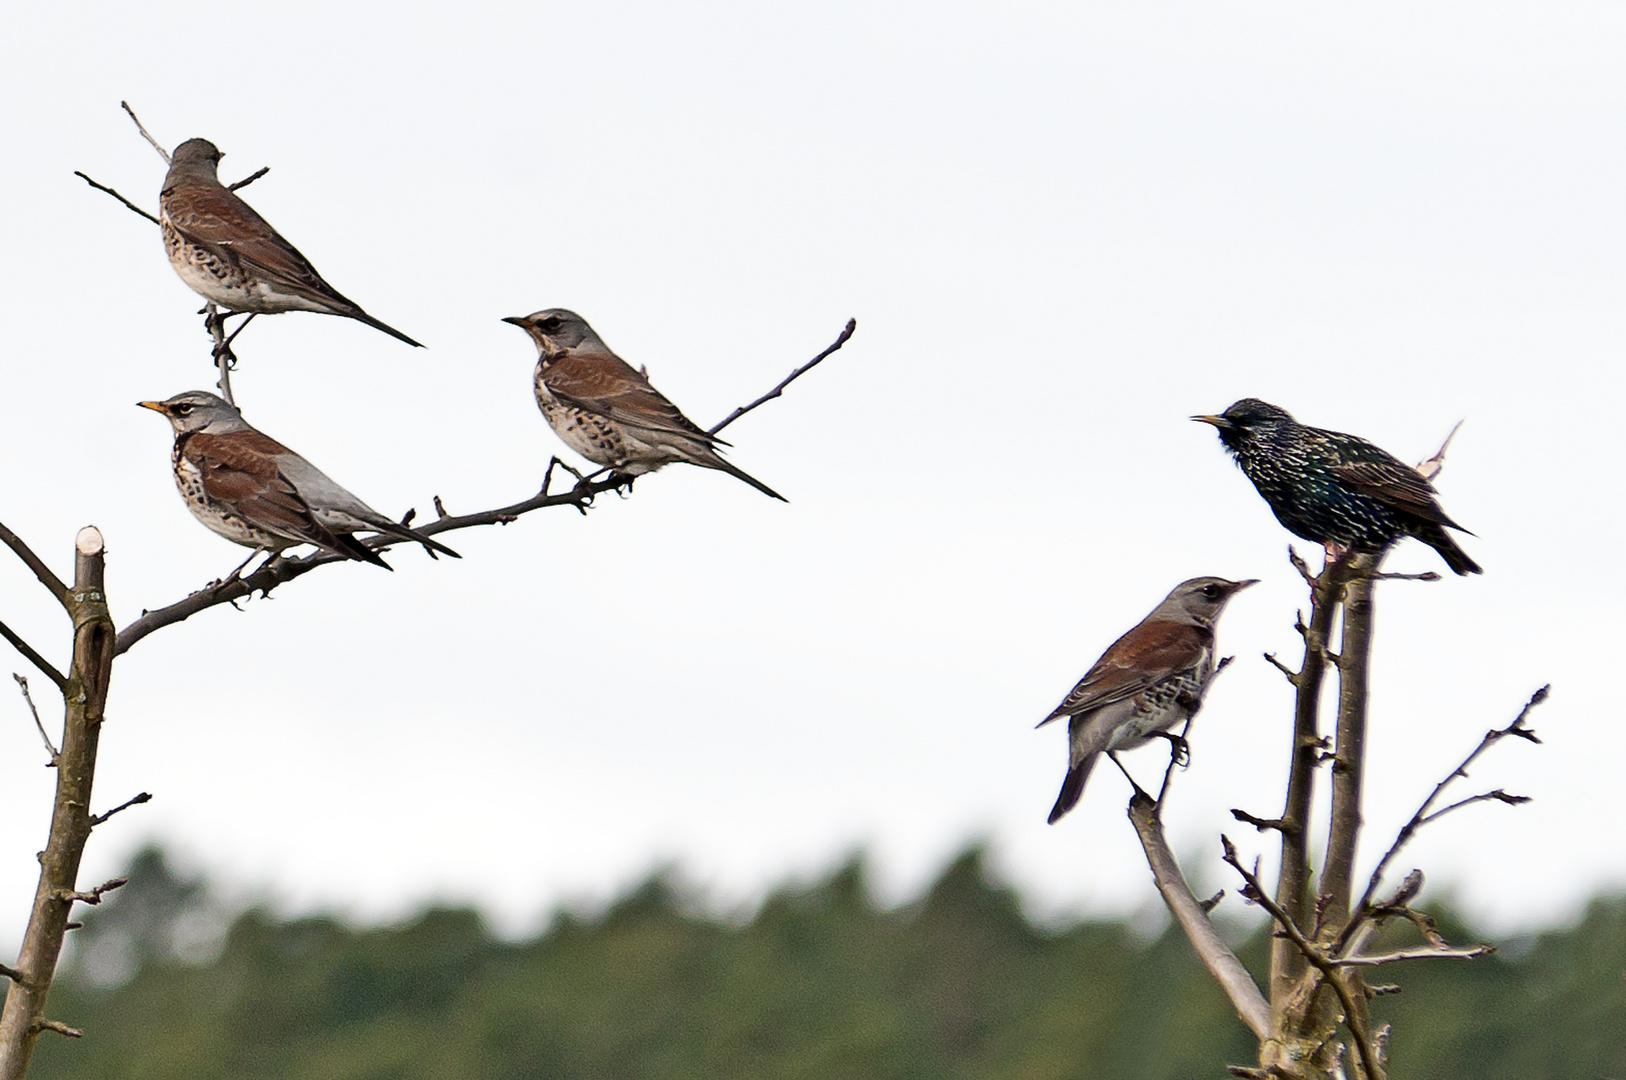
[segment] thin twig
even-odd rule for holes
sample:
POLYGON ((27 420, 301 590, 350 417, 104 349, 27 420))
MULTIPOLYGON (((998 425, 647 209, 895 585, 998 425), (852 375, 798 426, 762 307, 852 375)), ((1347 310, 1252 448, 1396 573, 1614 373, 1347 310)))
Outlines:
POLYGON ((120 105, 136 125, 140 133, 158 153, 168 165, 172 162, 171 155, 147 130, 126 101, 121 101, 120 105))
POLYGON ((0 977, 6 978, 15 982, 22 983, 26 981, 23 973, 16 969, 4 964, 0 964, 0 977))
POLYGON ((91 187, 109 194, 119 201, 129 209, 157 225, 161 225, 160 219, 135 204, 114 189, 96 181, 83 172, 75 170, 74 174, 82 179, 91 187))
POLYGON ((59 758, 59 752, 52 742, 42 722, 37 708, 31 696, 27 680, 24 676, 14 673, 13 675, 27 704, 50 759, 49 764, 54 766, 59 758))
POLYGON ((1465 949, 1424 949, 1402 950, 1380 955, 1339 957, 1336 962, 1339 967, 1373 967, 1404 960, 1436 958, 1445 959, 1473 959, 1494 953, 1497 949, 1493 945, 1483 944, 1465 949))
POLYGON ((84 903, 93 906, 100 904, 105 893, 111 892, 128 884, 129 879, 125 877, 111 879, 96 887, 89 892, 81 892, 70 890, 58 890, 55 896, 59 901, 84 903))
POLYGON ((794 370, 774 388, 746 406, 737 408, 724 419, 708 430, 708 434, 715 435, 738 419, 771 399, 779 397, 788 385, 838 350, 851 338, 856 328, 856 319, 849 319, 844 329, 834 342, 810 361, 794 370))
POLYGON ((83 1031, 72 1027, 59 1021, 41 1018, 32 1025, 37 1031, 50 1031, 71 1038, 79 1038, 83 1037, 83 1031))
POLYGON ((1447 451, 1452 441, 1464 422, 1460 420, 1453 427, 1437 451, 1429 458, 1415 466, 1417 472, 1427 480, 1431 481, 1442 471, 1447 451))
POLYGON ((269 172, 269 166, 265 166, 246 177, 227 186, 228 190, 235 191, 247 186, 251 184, 269 172))
POLYGON ((0 523, 0 541, 6 544, 34 573, 39 581, 66 609, 69 605, 69 589, 19 537, 4 525, 0 523))
POLYGON ((1279 660, 1275 654, 1270 652, 1264 652, 1263 658, 1282 673, 1289 683, 1296 686, 1299 675, 1279 660))
MULTIPOLYGON (((322 565, 346 560, 341 556, 319 550, 303 557, 279 558, 260 566, 254 573, 206 586, 181 600, 158 609, 148 610, 118 632, 114 655, 121 655, 153 631, 181 621, 204 610, 271 590, 322 565)), ((552 506, 573 506, 585 514, 596 495, 626 486, 626 479, 613 473, 598 480, 591 476, 578 481, 568 492, 550 493, 545 487, 529 498, 505 507, 462 515, 447 515, 424 525, 416 531, 428 535, 472 527, 510 523, 526 513, 552 506)), ((809 363, 802 365, 770 392, 709 430, 715 433, 740 416, 777 396, 789 382, 835 351, 851 337, 857 323, 852 319, 834 344, 809 363)), ((388 536, 374 536, 363 541, 376 550, 411 541, 388 536)), ((436 501, 437 510, 443 509, 443 503, 436 501)))
POLYGON ((1488 731, 1472 752, 1433 789, 1411 818, 1399 831, 1394 841, 1373 870, 1366 889, 1354 910, 1352 919, 1343 929, 1334 943, 1332 952, 1335 956, 1344 950, 1356 928, 1374 911, 1373 900, 1388 865, 1422 825, 1428 821, 1458 806, 1489 799, 1515 804, 1528 799, 1494 792, 1469 799, 1431 814, 1431 809, 1446 787, 1459 777, 1466 778, 1468 767, 1493 744, 1510 735, 1538 743, 1539 739, 1524 723, 1532 709, 1546 700, 1550 691, 1550 684, 1539 688, 1525 704, 1513 722, 1505 728, 1488 731))
POLYGON ((0 621, 0 635, 44 674, 61 690, 66 688, 66 679, 29 644, 4 623, 0 621))
POLYGON ((1206 699, 1207 694, 1217 678, 1234 660, 1234 656, 1227 656, 1220 659, 1213 670, 1199 688, 1195 696, 1187 703, 1189 711, 1178 737, 1179 743, 1171 742, 1171 756, 1156 801, 1160 806, 1168 791, 1172 776, 1180 757, 1178 750, 1180 745, 1185 744, 1189 754, 1189 745, 1186 740, 1191 728, 1206 699))
POLYGON ((90 819, 90 823, 93 828, 103 823, 118 813, 133 806, 148 803, 152 798, 151 793, 142 792, 122 804, 102 814, 94 816, 90 819))

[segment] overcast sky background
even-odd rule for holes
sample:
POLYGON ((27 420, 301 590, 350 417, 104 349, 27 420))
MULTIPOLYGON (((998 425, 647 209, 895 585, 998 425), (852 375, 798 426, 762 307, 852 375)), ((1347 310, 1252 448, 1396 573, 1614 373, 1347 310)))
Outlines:
MULTIPOLYGON (((400 917, 433 900, 479 903, 508 934, 534 930, 556 904, 598 904, 671 859, 720 904, 745 909, 785 877, 811 879, 862 847, 888 903, 909 898, 976 836, 1043 917, 1157 908, 1115 770, 1097 772, 1080 809, 1053 828, 1044 822, 1065 768, 1062 729, 1032 730, 1104 648, 1186 576, 1262 577, 1225 615, 1219 644, 1239 661, 1216 688, 1167 811, 1171 836, 1201 888, 1230 887, 1216 833, 1269 856, 1274 844, 1229 820, 1228 807, 1278 814, 1292 703, 1262 650, 1296 659, 1302 584, 1284 559, 1288 537, 1195 414, 1255 395, 1419 461, 1464 417, 1439 489, 1484 577, 1384 585, 1378 601, 1366 866, 1437 779, 1546 681, 1555 692, 1533 721, 1545 744, 1498 746, 1462 793, 1498 786, 1536 796, 1528 807, 1480 806, 1434 825, 1400 860, 1497 929, 1545 925, 1625 882, 1615 538, 1622 534, 1619 427, 1626 236, 1626 11, 1613 4, 1199 4, 395 4, 354 11, 291 0, 268 8, 202 3, 35 5, 13 9, 0 49, 8 238, 0 271, 5 340, 0 517, 66 574, 75 529, 94 521, 109 539, 108 590, 120 625, 225 573, 243 554, 193 521, 171 486, 168 426, 133 403, 213 382, 197 301, 165 263, 157 230, 72 176, 79 168, 154 210, 164 166, 117 107, 127 98, 161 142, 217 141, 227 181, 272 166, 244 195, 343 292, 430 347, 416 351, 357 323, 303 313, 259 320, 240 338, 236 390, 247 417, 385 512, 483 509, 529 496, 559 444, 533 405, 533 345, 501 317, 567 305, 702 425, 756 396, 859 319, 849 347, 729 432, 733 461, 791 498, 781 506, 727 476, 677 465, 639 482, 634 497, 449 536, 459 563, 398 548, 392 575, 360 564, 328 567, 239 612, 221 607, 145 640, 118 662, 95 792, 99 810, 146 789, 156 798, 97 830, 82 879, 99 882, 152 837, 243 894, 368 920, 400 917)), ((52 778, 20 699, 0 688, 0 937, 20 934, 45 836, 52 778)), ((68 627, 25 569, 0 558, 2 617, 61 662, 68 627)), ((1408 541, 1391 569, 1444 569, 1434 552, 1408 541)), ((1154 747, 1127 759, 1151 782, 1167 757, 1154 747)))

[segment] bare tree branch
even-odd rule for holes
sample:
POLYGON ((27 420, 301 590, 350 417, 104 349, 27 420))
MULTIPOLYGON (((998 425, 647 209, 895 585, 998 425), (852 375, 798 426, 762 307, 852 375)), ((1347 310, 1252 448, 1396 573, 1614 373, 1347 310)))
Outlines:
POLYGON ((746 406, 737 408, 726 417, 708 430, 709 434, 715 435, 741 417, 770 400, 779 397, 788 385, 838 350, 850 339, 856 328, 856 320, 850 318, 843 331, 833 343, 810 361, 794 370, 774 388, 746 406))
POLYGON ((66 902, 77 902, 93 906, 101 903, 104 894, 122 887, 128 883, 129 879, 125 877, 111 879, 96 887, 89 892, 80 892, 69 889, 57 890, 56 899, 66 902))
POLYGON ((0 542, 5 543, 34 574, 41 583, 65 608, 69 605, 69 592, 67 587, 19 537, 3 524, 0 524, 0 542))
POLYGON ((129 209, 157 225, 161 225, 160 219, 135 204, 114 189, 96 181, 83 172, 75 170, 74 175, 79 177, 92 187, 109 194, 119 201, 129 209))
POLYGON ((4 622, 0 622, 0 635, 35 666, 40 672, 44 674, 61 690, 65 685, 65 678, 31 646, 8 626, 4 622))
POLYGON ((147 130, 126 101, 121 101, 120 105, 136 125, 140 133, 158 153, 163 159, 167 165, 171 163, 171 155, 147 130))
POLYGON ((103 823, 115 815, 133 806, 148 803, 152 798, 151 793, 142 792, 132 798, 108 811, 90 818, 90 823, 93 828, 103 823))
POLYGON ((1172 914, 1200 959, 1230 999, 1239 1016, 1257 1038, 1264 1040, 1270 1036, 1272 1028, 1270 1005, 1247 970, 1234 953, 1220 938, 1207 917, 1207 910, 1191 891, 1164 836, 1158 805, 1138 790, 1130 801, 1128 814, 1142 843, 1155 883, 1172 914))
POLYGON ((1513 804, 1529 800, 1521 796, 1509 796, 1500 790, 1467 799, 1432 813, 1431 809, 1446 787, 1459 777, 1466 778, 1468 767, 1486 750, 1504 737, 1513 736, 1540 743, 1535 733, 1524 724, 1532 709, 1546 700, 1550 691, 1550 684, 1539 688, 1525 704, 1513 722, 1505 728, 1488 731, 1472 752, 1434 788, 1411 818, 1399 831, 1394 841, 1375 867, 1353 917, 1334 942, 1332 951, 1335 956, 1346 948, 1354 931, 1374 910, 1373 899, 1389 864, 1423 824, 1457 807, 1479 801, 1495 800, 1513 804))
POLYGON ((1486 944, 1463 949, 1439 948, 1404 950, 1379 955, 1340 957, 1335 963, 1340 967, 1372 967, 1403 960, 1436 958, 1451 959, 1472 959, 1494 953, 1496 947, 1486 944))
POLYGON ((251 184, 268 173, 271 167, 265 165, 248 176, 227 186, 228 190, 232 191, 236 191, 251 184))
MULTIPOLYGON (((58 758, 58 751, 52 742, 42 722, 37 708, 32 698, 26 678, 14 672, 13 676, 19 686, 20 691, 29 709, 49 756, 48 766, 53 766, 57 764, 58 758)), ((59 684, 59 688, 66 692, 66 680, 59 684)))

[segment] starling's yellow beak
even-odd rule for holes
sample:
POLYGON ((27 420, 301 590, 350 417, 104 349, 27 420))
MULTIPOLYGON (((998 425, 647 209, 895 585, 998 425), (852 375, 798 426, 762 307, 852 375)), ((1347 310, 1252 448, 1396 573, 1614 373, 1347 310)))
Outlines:
POLYGON ((1189 418, 1194 421, 1206 423, 1222 430, 1229 429, 1234 426, 1230 421, 1221 416, 1207 415, 1196 415, 1189 418))
POLYGON ((161 402, 151 401, 143 401, 136 403, 141 407, 167 414, 168 410, 165 404, 161 402))

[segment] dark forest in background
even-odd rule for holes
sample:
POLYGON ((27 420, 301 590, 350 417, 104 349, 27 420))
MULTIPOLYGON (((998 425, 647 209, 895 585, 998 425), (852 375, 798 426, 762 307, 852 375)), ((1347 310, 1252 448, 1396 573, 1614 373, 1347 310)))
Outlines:
MULTIPOLYGON (((747 921, 718 919, 669 876, 657 876, 593 917, 559 915, 542 937, 516 944, 493 939, 473 910, 433 910, 400 927, 360 930, 328 918, 279 919, 260 909, 221 916, 204 883, 177 875, 155 849, 136 856, 130 885, 85 915, 73 965, 52 997, 53 1014, 86 1031, 83 1040, 50 1040, 35 1056, 33 1077, 403 1080, 455 1077, 704 1080, 1046 1080, 1183 1080, 1225 1076, 1226 1064, 1252 1059, 1253 1041, 1177 930, 1148 940, 1117 920, 1040 930, 1024 918, 1017 894, 990 879, 978 848, 953 861, 918 903, 887 911, 873 904, 857 859, 817 885, 781 888, 747 921), (184 960, 186 937, 211 912, 230 921, 222 949, 205 964, 184 960)), ((1405 992, 1374 1001, 1376 1018, 1395 1022, 1394 1053, 1410 1078, 1577 1080, 1626 1077, 1626 900, 1594 901, 1577 926, 1502 943, 1499 954, 1470 962, 1409 962, 1394 971, 1405 992)), ((1255 937, 1241 954, 1258 971, 1266 941, 1255 937)), ((1445 918, 1441 927, 1463 940, 1482 936, 1445 918)))

